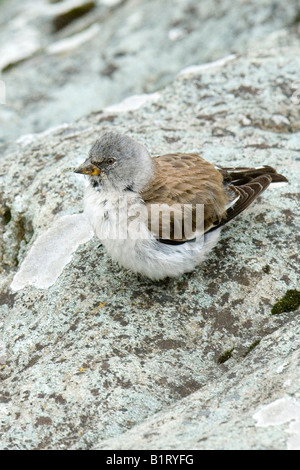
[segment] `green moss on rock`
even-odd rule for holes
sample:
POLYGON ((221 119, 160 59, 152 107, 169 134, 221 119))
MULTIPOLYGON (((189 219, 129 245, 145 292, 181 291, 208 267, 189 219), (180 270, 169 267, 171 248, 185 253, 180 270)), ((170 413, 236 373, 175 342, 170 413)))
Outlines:
POLYGON ((218 364, 222 364, 229 360, 232 356, 232 353, 234 348, 230 348, 232 349, 227 350, 220 356, 219 357, 217 361, 218 364))
POLYGON ((259 344, 261 340, 260 339, 255 341, 248 347, 248 348, 244 354, 243 357, 245 357, 259 344))
POLYGON ((300 306, 300 292, 294 289, 292 290, 288 290, 283 298, 281 299, 272 307, 271 312, 272 315, 280 314, 284 312, 289 312, 297 310, 300 306))

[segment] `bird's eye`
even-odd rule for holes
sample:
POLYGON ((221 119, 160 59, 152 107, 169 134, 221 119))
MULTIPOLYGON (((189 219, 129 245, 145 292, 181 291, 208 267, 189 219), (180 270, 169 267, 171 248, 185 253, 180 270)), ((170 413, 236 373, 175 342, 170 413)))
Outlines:
POLYGON ((111 158, 106 161, 110 164, 111 164, 115 162, 115 159, 113 158, 111 158))

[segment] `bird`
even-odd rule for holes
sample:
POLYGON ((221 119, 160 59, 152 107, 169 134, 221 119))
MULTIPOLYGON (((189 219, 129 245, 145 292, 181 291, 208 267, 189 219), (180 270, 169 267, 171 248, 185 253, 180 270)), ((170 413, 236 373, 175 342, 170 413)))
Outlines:
POLYGON ((92 146, 85 161, 74 172, 87 176, 88 182, 84 195, 83 210, 94 232, 106 249, 111 258, 124 268, 134 273, 155 281, 178 276, 192 271, 205 260, 218 241, 221 230, 226 224, 242 212, 271 185, 284 185, 288 183, 288 179, 269 166, 252 167, 223 167, 212 164, 196 153, 171 153, 158 156, 151 156, 146 147, 126 134, 106 132, 97 139, 92 146))

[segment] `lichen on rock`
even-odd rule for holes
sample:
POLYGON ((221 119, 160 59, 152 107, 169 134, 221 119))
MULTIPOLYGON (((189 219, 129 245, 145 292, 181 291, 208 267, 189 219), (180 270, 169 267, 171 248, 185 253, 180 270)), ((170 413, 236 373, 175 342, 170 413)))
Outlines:
MULTIPOLYGON (((0 107, 2 137, 1 148, 0 245, 1 266, 0 279, 0 445, 2 449, 284 449, 296 446, 297 424, 258 426, 253 416, 284 396, 283 405, 299 400, 300 366, 299 320, 295 314, 270 315, 272 307, 285 291, 299 291, 299 163, 300 111, 296 84, 300 77, 299 30, 292 23, 298 7, 297 0, 271 9, 270 2, 241 2, 233 10, 231 2, 200 2, 179 0, 180 9, 169 12, 157 23, 162 2, 98 2, 93 10, 55 33, 60 47, 50 54, 47 33, 43 50, 4 72, 7 79, 14 81, 16 90, 9 107, 0 107), (121 268, 108 257, 100 241, 81 225, 85 182, 71 170, 83 162, 92 143, 105 131, 124 132, 145 145, 153 155, 182 151, 199 153, 210 162, 223 166, 274 166, 289 179, 289 186, 266 191, 250 209, 223 229, 222 238, 205 263, 183 277, 153 283, 121 268), (100 34, 108 49, 101 49, 97 30, 75 48, 61 49, 64 40, 90 28, 101 9, 108 16, 100 34), (116 25, 114 38, 107 33, 112 24, 116 25), (220 32, 229 31, 225 42, 220 32), (27 132, 15 142, 8 140, 27 132)), ((54 15, 33 15, 23 16, 27 26, 42 16, 41 26, 50 25, 54 15)), ((3 4, 12 9, 14 1, 3 4)), ((7 21, 9 29, 17 26, 7 21)))

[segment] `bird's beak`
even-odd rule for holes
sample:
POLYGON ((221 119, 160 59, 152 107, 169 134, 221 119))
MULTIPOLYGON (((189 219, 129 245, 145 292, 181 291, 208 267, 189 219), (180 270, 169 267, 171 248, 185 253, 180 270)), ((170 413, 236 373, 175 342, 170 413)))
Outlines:
POLYGON ((101 169, 90 163, 86 162, 85 162, 75 170, 75 173, 78 173, 86 175, 100 175, 101 173, 101 169))

